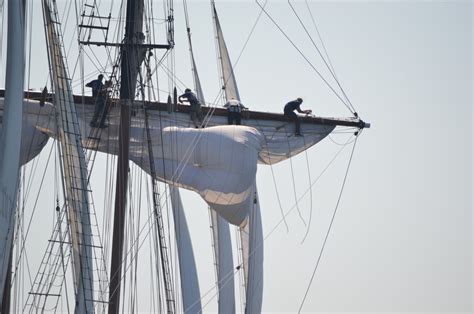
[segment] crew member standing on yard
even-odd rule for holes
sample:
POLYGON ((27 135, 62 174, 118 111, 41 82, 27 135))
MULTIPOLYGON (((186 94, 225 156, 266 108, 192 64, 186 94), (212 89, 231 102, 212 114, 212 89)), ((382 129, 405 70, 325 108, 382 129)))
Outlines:
POLYGON ((235 125, 240 125, 241 123, 241 113, 242 109, 248 109, 238 100, 234 98, 231 98, 223 107, 227 108, 228 114, 228 125, 232 125, 235 120, 235 125))
POLYGON ((285 106, 284 109, 284 115, 289 117, 293 119, 295 122, 295 135, 298 136, 302 136, 300 130, 300 121, 297 114, 293 112, 295 110, 300 113, 309 114, 313 111, 309 110, 301 110, 300 106, 303 102, 302 98, 297 98, 296 100, 288 102, 285 106))
POLYGON ((92 88, 92 95, 94 99, 95 103, 95 108, 93 117, 90 123, 90 126, 93 127, 105 128, 107 126, 104 124, 106 116, 105 112, 104 112, 107 94, 102 82, 103 78, 103 74, 99 74, 97 79, 90 82, 86 84, 86 87, 92 88), (99 125, 96 123, 100 115, 100 121, 99 125))
POLYGON ((194 123, 195 127, 198 128, 201 126, 203 118, 202 116, 201 109, 201 104, 196 95, 189 88, 185 88, 185 93, 179 96, 179 101, 183 103, 183 99, 187 100, 189 102, 190 106, 190 111, 189 109, 191 119, 194 123))

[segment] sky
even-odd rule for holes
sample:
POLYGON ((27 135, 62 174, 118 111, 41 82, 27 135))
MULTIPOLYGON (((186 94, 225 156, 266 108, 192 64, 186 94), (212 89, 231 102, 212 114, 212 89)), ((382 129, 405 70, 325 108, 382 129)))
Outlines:
MULTIPOLYGON (((467 1, 310 1, 309 4, 340 82, 360 116, 373 125, 359 137, 340 205, 319 266, 302 311, 307 312, 364 312, 469 313, 473 311, 472 265, 473 143, 473 2, 467 1)), ((283 224, 272 175, 273 171, 283 212, 288 212, 294 204, 293 177, 300 196, 341 147, 335 144, 346 140, 348 135, 334 135, 297 157, 274 166, 259 166, 257 177, 265 240, 265 272, 263 312, 297 312, 305 293, 335 206, 350 153, 348 146, 312 190, 312 205, 308 197, 298 203, 306 224, 313 211, 312 222, 305 242, 306 226, 294 210, 287 217, 288 231, 283 224)), ((324 85, 314 71, 266 16, 262 15, 235 69, 242 102, 255 111, 281 112, 286 102, 297 97, 305 99, 302 107, 322 116, 348 116, 349 112, 324 85)), ((188 1, 196 57, 206 99, 211 103, 219 91, 215 50, 209 3, 205 1, 188 1)), ((238 58, 260 9, 254 1, 218 1, 217 7, 232 60, 238 58)), ((207 208, 194 193, 182 192, 191 228, 199 270, 212 265, 207 208)), ((316 68, 323 69, 317 53, 286 1, 270 1, 266 9, 316 68)), ((33 38, 37 52, 32 57, 30 88, 44 87, 46 66, 45 51, 40 50, 43 33, 41 27, 37 27, 39 34, 33 38)), ((185 84, 192 85, 185 36, 176 37, 176 56, 178 73, 185 84)), ((301 15, 313 38, 317 38, 304 1, 292 2, 301 15)), ((201 290, 205 291, 214 284, 212 267, 201 272, 201 290)), ((176 34, 184 29, 181 3, 176 3, 176 34)), ((211 304, 205 311, 215 311, 216 307, 211 304)))

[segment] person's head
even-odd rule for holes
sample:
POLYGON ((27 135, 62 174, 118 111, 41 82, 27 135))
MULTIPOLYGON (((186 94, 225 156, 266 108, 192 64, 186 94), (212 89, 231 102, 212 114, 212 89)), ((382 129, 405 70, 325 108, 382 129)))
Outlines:
POLYGON ((98 80, 102 81, 104 76, 101 74, 98 75, 98 80))
POLYGON ((300 104, 303 102, 303 99, 298 97, 297 100, 300 104))
POLYGON ((187 93, 191 92, 191 89, 190 88, 186 88, 185 91, 185 93, 187 93))

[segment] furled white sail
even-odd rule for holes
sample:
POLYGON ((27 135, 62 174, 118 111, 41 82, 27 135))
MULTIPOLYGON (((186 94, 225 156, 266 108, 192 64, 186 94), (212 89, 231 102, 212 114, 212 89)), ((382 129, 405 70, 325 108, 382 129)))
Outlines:
POLYGON ((73 99, 72 90, 67 68, 64 61, 60 35, 61 34, 60 25, 57 20, 57 11, 54 0, 51 4, 44 0, 44 13, 54 89, 54 102, 57 112, 57 127, 61 153, 62 169, 66 191, 68 218, 72 247, 73 264, 75 276, 75 292, 76 296, 75 313, 90 313, 94 312, 93 293, 94 289, 93 278, 92 233, 91 226, 87 177, 87 169, 76 110, 73 99))
POLYGON ((13 235, 15 222, 16 202, 20 162, 20 146, 22 135, 22 114, 24 71, 24 39, 25 1, 11 0, 8 3, 8 28, 6 74, 5 83, 6 81, 5 104, 0 137, 0 181, 0 304, 2 301, 4 293, 4 288, 10 289, 10 284, 7 280, 7 273, 10 266, 13 241, 13 235))
POLYGON ((179 191, 179 189, 170 184, 169 186, 173 212, 175 230, 180 273, 181 285, 181 292, 183 304, 183 309, 185 313, 198 313, 202 312, 200 291, 193 249, 185 215, 179 191))

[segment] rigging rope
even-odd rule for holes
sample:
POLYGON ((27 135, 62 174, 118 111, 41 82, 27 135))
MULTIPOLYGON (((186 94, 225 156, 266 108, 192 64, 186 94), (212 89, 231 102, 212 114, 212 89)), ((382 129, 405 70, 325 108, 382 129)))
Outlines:
MULTIPOLYGON (((312 37, 309 33, 306 27, 300 17, 291 3, 290 0, 288 0, 288 3, 307 35, 315 48, 323 61, 336 82, 342 93, 348 103, 343 102, 348 106, 350 106, 353 112, 355 112, 356 111, 353 106, 346 94, 339 81, 334 72, 332 65, 330 66, 322 54, 320 50, 317 46, 312 37)), ((313 18, 313 22, 317 30, 317 27, 313 18)), ((314 17, 312 15, 311 13, 311 17, 314 17)), ((322 40, 320 36, 321 41, 322 43, 322 40)), ((326 54, 327 56, 327 52, 326 50, 326 54)), ((319 30, 318 33, 319 35, 319 30)))
MULTIPOLYGON (((305 157, 307 169, 309 183, 310 185, 310 202, 309 217, 308 224, 305 235, 304 236, 301 242, 301 244, 303 244, 309 232, 311 224, 312 219, 313 203, 313 199, 311 183, 311 173, 310 168, 308 154, 306 149, 305 152, 305 157)), ((306 142, 303 136, 303 140, 306 147, 306 142)))
MULTIPOLYGON (((298 214, 303 223, 306 228, 307 226, 306 222, 304 219, 301 212, 299 207, 297 198, 296 185, 295 181, 293 165, 292 158, 289 158, 290 164, 291 173, 293 190, 294 194, 295 202, 298 214)), ((289 137, 287 137, 287 140, 289 152, 291 152, 291 147, 289 137)))
POLYGON ((311 61, 305 56, 301 50, 290 38, 286 33, 273 18, 265 9, 259 2, 258 0, 254 0, 257 4, 272 22, 289 42, 297 51, 309 65, 323 81, 328 87, 336 96, 346 107, 353 115, 354 113, 350 106, 348 106, 344 100, 315 67, 311 61))
POLYGON ((328 238, 335 219, 335 218, 340 202, 344 189, 346 181, 352 160, 358 137, 357 136, 354 142, 349 160, 341 188, 335 208, 324 240, 318 256, 317 261, 308 285, 304 296, 299 308, 298 313, 301 313, 302 308, 304 304, 313 281, 318 267, 328 238))

